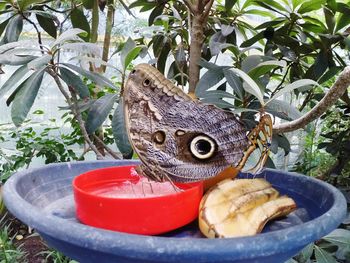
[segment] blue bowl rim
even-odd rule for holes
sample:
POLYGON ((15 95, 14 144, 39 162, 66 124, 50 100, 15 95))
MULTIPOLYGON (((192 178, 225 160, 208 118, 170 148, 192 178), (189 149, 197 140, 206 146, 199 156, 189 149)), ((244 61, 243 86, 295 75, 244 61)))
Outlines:
POLYGON ((318 239, 335 229, 345 219, 347 205, 343 194, 333 186, 329 184, 311 177, 294 173, 266 169, 267 172, 282 173, 289 176, 304 177, 307 181, 325 189, 333 196, 334 202, 331 208, 324 214, 303 224, 294 226, 284 229, 252 236, 236 238, 220 239, 182 238, 136 235, 100 229, 81 224, 76 228, 77 223, 70 221, 45 213, 22 198, 16 190, 16 185, 26 174, 52 167, 84 163, 88 165, 92 165, 97 162, 105 162, 106 166, 115 165, 124 165, 137 164, 137 161, 114 160, 116 161, 91 161, 50 164, 42 167, 29 169, 16 173, 10 177, 3 187, 3 196, 7 209, 19 219, 39 232, 68 243, 102 252, 138 259, 151 258, 157 253, 157 259, 168 259, 176 254, 178 260, 192 258, 195 253, 203 259, 220 255, 220 260, 241 259, 249 259, 276 254, 301 248, 313 241, 318 239))

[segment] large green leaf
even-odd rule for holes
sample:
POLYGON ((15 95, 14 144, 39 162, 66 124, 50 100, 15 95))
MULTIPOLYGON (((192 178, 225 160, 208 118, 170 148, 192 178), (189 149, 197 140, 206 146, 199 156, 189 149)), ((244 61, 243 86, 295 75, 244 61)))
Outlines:
POLYGON ((225 109, 234 108, 234 105, 230 103, 219 98, 209 97, 210 98, 205 98, 201 99, 202 102, 207 104, 211 104, 217 106, 217 107, 225 109))
POLYGON ((18 4, 21 10, 23 11, 29 7, 31 5, 39 3, 48 2, 45 0, 18 0, 18 4))
POLYGON ((2 86, 0 89, 0 99, 5 94, 11 89, 16 87, 21 83, 23 82, 23 77, 26 75, 29 70, 26 64, 17 69, 16 70, 2 86))
POLYGON ((114 104, 115 103, 118 96, 118 94, 107 94, 102 97, 96 100, 92 106, 90 108, 87 119, 86 124, 86 129, 89 134, 90 134, 96 131, 103 123, 112 109, 114 104))
POLYGON ((131 158, 133 153, 133 151, 130 142, 129 143, 128 133, 126 129, 124 113, 124 103, 122 98, 121 98, 117 107, 113 115, 112 124, 112 129, 115 141, 117 146, 119 150, 122 154, 124 158, 131 158))
POLYGON ((126 69, 126 58, 131 50, 132 50, 136 47, 136 43, 129 37, 125 43, 122 50, 121 49, 120 57, 123 70, 124 69, 126 69))
POLYGON ((90 26, 88 21, 82 9, 78 8, 74 8, 71 13, 71 16, 70 16, 72 24, 74 28, 79 28, 87 32, 87 35, 82 37, 86 42, 88 42, 90 38, 90 26))
POLYGON ((0 54, 0 64, 15 66, 26 64, 35 59, 39 57, 35 56, 29 55, 22 55, 8 54, 4 53, 6 54, 0 54))
POLYGON ((63 43, 67 41, 73 41, 71 40, 78 41, 82 41, 82 40, 79 36, 84 35, 82 36, 87 36, 87 32, 84 31, 84 30, 77 28, 71 28, 73 29, 69 29, 61 34, 52 45, 52 47, 54 47, 63 43))
POLYGON ((51 61, 52 57, 51 55, 46 54, 42 56, 34 59, 27 64, 27 67, 32 70, 36 70, 35 71, 39 69, 47 66, 50 61, 51 61))
POLYGON ((39 24, 48 34, 54 38, 58 37, 57 36, 57 26, 52 18, 44 16, 40 14, 36 14, 36 17, 39 24))
POLYGON ((41 69, 30 76, 27 80, 22 83, 17 91, 12 103, 11 112, 12 121, 16 126, 20 126, 27 116, 31 108, 38 93, 45 71, 45 69, 41 69))
POLYGON ((302 14, 307 13, 311 11, 317 10, 321 8, 326 2, 326 0, 307 0, 309 1, 304 1, 303 3, 298 10, 298 13, 302 14))
POLYGON ((83 6, 87 9, 92 9, 93 7, 93 2, 97 0, 82 0, 83 6))
POLYGON ((323 238, 323 239, 336 245, 340 247, 345 247, 350 248, 350 231, 345 229, 340 229, 340 228, 333 231, 329 234, 324 237, 323 238))
POLYGON ((316 262, 319 263, 337 263, 338 261, 329 253, 325 250, 319 247, 320 246, 315 246, 315 252, 316 262))
POLYGON ((65 68, 61 67, 60 68, 60 76, 63 81, 69 86, 72 86, 77 92, 82 99, 89 97, 90 95, 88 87, 85 85, 81 79, 81 78, 71 71, 65 68))
POLYGON ((225 0, 225 8, 227 11, 231 10, 237 1, 238 0, 225 0))
POLYGON ((1 21, 0 28, 0 37, 5 30, 11 18, 9 18, 7 19, 2 22, 1 21))
POLYGON ((4 44, 18 41, 18 40, 23 28, 23 17, 20 15, 15 15, 15 16, 11 18, 6 28, 5 34, 1 42, 4 44))
POLYGON ((209 89, 214 86, 220 81, 224 78, 223 70, 222 68, 219 68, 215 69, 209 69, 200 79, 196 87, 196 88, 195 92, 197 97, 201 97, 204 96, 205 92, 209 89))
POLYGON ((259 87, 255 81, 248 75, 243 71, 239 69, 233 68, 229 69, 231 70, 236 74, 243 79, 246 85, 243 85, 244 90, 249 93, 255 96, 259 101, 262 106, 264 106, 265 103, 264 102, 263 95, 259 87))
POLYGON ((282 89, 275 94, 271 99, 266 102, 266 104, 267 104, 273 100, 274 100, 279 97, 285 93, 290 92, 296 89, 307 86, 317 86, 321 87, 317 82, 310 79, 301 79, 287 85, 282 89))
POLYGON ((224 69, 223 72, 228 84, 229 84, 234 91, 241 100, 243 99, 244 93, 243 84, 240 78, 232 71, 228 69, 224 69))
POLYGON ((335 24, 335 15, 332 10, 328 8, 325 5, 323 8, 326 22, 329 32, 330 33, 332 34, 334 32, 335 24))
POLYGON ((344 14, 340 14, 337 20, 335 31, 336 32, 345 27, 349 25, 350 23, 350 15, 344 14))
POLYGON ((260 63, 255 67, 251 70, 249 71, 248 75, 253 79, 257 79, 261 76, 270 72, 274 69, 279 67, 283 67, 282 68, 286 66, 286 62, 283 60, 272 60, 268 61, 265 61, 260 63))
POLYGON ((212 56, 216 56, 217 55, 221 52, 222 48, 221 45, 225 43, 226 41, 226 37, 221 33, 223 32, 219 31, 212 35, 209 41, 209 48, 212 56))
POLYGON ((78 42, 73 43, 64 43, 60 48, 64 50, 74 51, 81 54, 85 54, 92 55, 95 57, 101 57, 101 49, 98 45, 94 43, 80 42, 78 42))
POLYGON ((276 99, 267 104, 265 108, 267 112, 271 113, 273 115, 278 117, 289 121, 294 120, 302 116, 302 113, 289 103, 285 101, 278 100, 276 99))
POLYGON ((123 70, 125 71, 129 65, 140 53, 144 47, 145 46, 137 46, 135 47, 131 50, 130 50, 126 56, 124 61, 124 65, 123 70))
POLYGON ((64 66, 69 68, 94 82, 95 83, 100 86, 106 86, 113 89, 116 89, 114 85, 110 80, 99 74, 85 70, 80 67, 71 64, 65 63, 60 64, 64 66))

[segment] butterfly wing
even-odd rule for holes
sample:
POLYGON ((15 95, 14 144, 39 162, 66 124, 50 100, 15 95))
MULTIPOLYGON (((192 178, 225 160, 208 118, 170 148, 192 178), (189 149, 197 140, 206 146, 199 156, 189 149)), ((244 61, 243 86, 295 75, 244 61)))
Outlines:
POLYGON ((126 126, 129 131, 129 138, 134 149, 142 161, 140 168, 146 176, 159 180, 166 178, 183 182, 203 180, 214 176, 231 165, 237 166, 244 155, 244 150, 250 145, 244 127, 231 112, 224 111, 212 105, 208 105, 194 100, 168 80, 154 68, 148 65, 142 64, 136 67, 129 77, 124 92, 126 126))
POLYGON ((238 167, 242 172, 246 172, 255 174, 260 172, 264 166, 267 160, 269 155, 272 138, 272 121, 269 115, 266 114, 261 117, 257 126, 253 130, 249 132, 248 136, 249 142, 250 140, 250 145, 244 153, 244 155, 238 167))

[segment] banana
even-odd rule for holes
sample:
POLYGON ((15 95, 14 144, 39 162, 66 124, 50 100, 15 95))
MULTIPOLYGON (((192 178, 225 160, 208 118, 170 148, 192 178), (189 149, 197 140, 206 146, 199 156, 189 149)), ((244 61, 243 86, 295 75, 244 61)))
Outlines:
POLYGON ((286 196, 280 196, 278 191, 273 188, 270 183, 263 179, 227 179, 220 182, 206 192, 201 201, 199 211, 199 228, 204 235, 209 238, 222 237, 234 237, 252 235, 260 233, 267 222, 277 217, 284 216, 295 210, 296 206, 295 202, 290 198, 286 196))

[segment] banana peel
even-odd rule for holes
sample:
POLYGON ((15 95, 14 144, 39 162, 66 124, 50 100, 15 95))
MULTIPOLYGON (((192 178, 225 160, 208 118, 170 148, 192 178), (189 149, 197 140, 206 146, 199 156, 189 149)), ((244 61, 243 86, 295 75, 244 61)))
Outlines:
POLYGON ((271 184, 264 179, 259 178, 255 179, 227 179, 220 182, 206 192, 201 201, 199 211, 199 227, 202 233, 209 238, 221 238, 245 236, 254 235, 262 231, 267 222, 275 218, 284 216, 296 209, 296 205, 293 199, 286 196, 280 196, 279 192, 271 186, 271 184))

